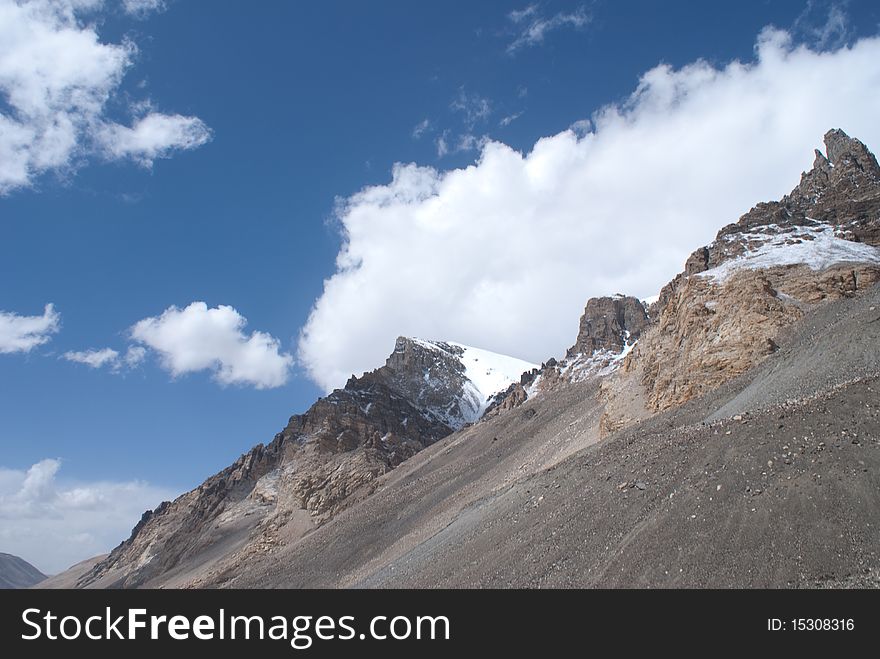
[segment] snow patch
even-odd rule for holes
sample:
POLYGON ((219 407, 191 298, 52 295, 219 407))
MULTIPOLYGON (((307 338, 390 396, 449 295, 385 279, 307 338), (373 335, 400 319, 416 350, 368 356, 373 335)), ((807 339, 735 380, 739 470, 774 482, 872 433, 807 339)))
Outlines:
POLYGON ((507 389, 511 383, 519 381, 522 373, 539 367, 523 360, 452 342, 449 343, 464 350, 459 359, 465 368, 465 376, 468 380, 466 396, 474 403, 473 418, 470 422, 476 421, 483 415, 491 399, 497 394, 507 389))
POLYGON ((539 384, 542 378, 542 374, 538 374, 530 385, 525 389, 527 399, 531 399, 537 395, 539 391, 539 384))
MULTIPOLYGON (((453 413, 454 403, 446 410, 433 410, 449 427, 458 428, 467 423, 473 423, 480 419, 495 395, 504 391, 514 382, 519 381, 522 373, 538 368, 537 365, 512 357, 454 342, 427 341, 416 338, 409 338, 413 343, 431 351, 443 353, 454 358, 463 366, 465 379, 458 402, 461 415, 453 413), (462 354, 457 351, 449 348, 458 348, 462 354)), ((426 371, 425 376, 426 383, 430 381, 430 376, 426 371)))
POLYGON ((621 351, 617 352, 605 349, 600 349, 589 355, 580 353, 564 361, 560 373, 572 383, 582 382, 594 376, 605 376, 617 370, 627 356, 633 349, 638 341, 629 342, 629 334, 627 331, 627 341, 621 351))
MULTIPOLYGON (((759 269, 802 264, 817 271, 842 263, 867 263, 880 264, 880 248, 843 239, 835 235, 834 228, 827 224, 818 224, 812 227, 796 227, 789 232, 770 234, 759 231, 738 236, 758 245, 743 254, 716 267, 695 275, 722 283, 740 269, 759 269)), ((774 224, 763 229, 774 229, 774 224)), ((733 240, 736 236, 727 238, 733 240)))

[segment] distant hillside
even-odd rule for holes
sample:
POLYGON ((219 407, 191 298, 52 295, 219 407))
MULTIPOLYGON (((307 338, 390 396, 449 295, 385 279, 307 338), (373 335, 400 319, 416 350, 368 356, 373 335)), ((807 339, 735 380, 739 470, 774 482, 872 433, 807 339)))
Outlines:
POLYGON ((48 577, 32 565, 20 558, 10 554, 0 553, 0 589, 12 589, 27 588, 36 584, 48 577))

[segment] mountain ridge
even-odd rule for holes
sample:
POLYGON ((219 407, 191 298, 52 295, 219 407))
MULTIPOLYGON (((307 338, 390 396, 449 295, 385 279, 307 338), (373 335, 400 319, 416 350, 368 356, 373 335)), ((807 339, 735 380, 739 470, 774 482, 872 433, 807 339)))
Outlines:
POLYGON ((10 554, 0 552, 0 589, 15 589, 28 588, 38 584, 48 578, 47 576, 35 567, 20 557, 10 554))
MULTIPOLYGON (((865 145, 836 128, 825 135, 826 155, 817 151, 813 167, 783 200, 758 204, 687 258, 683 271, 669 282, 650 305, 622 294, 587 301, 575 344, 562 356, 525 370, 502 392, 465 395, 467 346, 400 337, 386 365, 349 382, 297 417, 267 446, 260 445, 199 488, 145 516, 130 538, 79 582, 80 586, 574 585, 712 584, 697 555, 688 555, 694 578, 669 582, 628 560, 629 542, 651 523, 665 543, 675 542, 671 530, 705 544, 705 537, 665 515, 684 513, 680 500, 700 511, 717 499, 737 530, 735 537, 766 552, 760 530, 741 517, 760 483, 771 480, 786 516, 798 514, 797 492, 776 478, 792 464, 797 482, 810 477, 810 463, 830 475, 850 474, 865 516, 880 508, 871 480, 877 472, 875 454, 876 412, 859 421, 827 416, 827 399, 851 413, 872 398, 880 366, 868 356, 876 331, 865 324, 875 308, 880 270, 880 169, 865 145), (621 551, 619 559, 581 554, 568 530, 554 541, 564 519, 621 551), (804 420, 793 422, 805 436, 768 448, 764 438, 775 436, 773 413, 787 419, 792 409, 804 410, 804 420), (730 477, 716 483, 696 469, 705 456, 719 464, 716 476, 736 464, 749 483, 730 477), (829 360, 831 326, 850 343, 837 362, 829 360), (567 501, 553 501, 556 471, 567 474, 567 501), (546 510, 530 535, 516 525, 537 509, 546 510), (711 443, 718 433, 748 437, 743 446, 711 443), (855 424, 869 435, 865 442, 840 443, 855 424), (544 564, 530 548, 510 545, 508 535, 556 558, 544 564), (577 501, 598 518, 587 527, 569 501, 577 501), (572 562, 595 577, 581 579, 558 565, 572 562), (834 441, 814 442, 835 424, 844 426, 834 441), (515 563, 502 568, 479 554, 480 549, 515 563), (602 515, 602 508, 623 511, 624 524, 602 515), (494 545, 479 542, 480 529, 493 529, 494 545), (596 505, 579 495, 577 478, 596 498, 596 505), (614 576, 615 562, 639 578, 614 576), (629 511, 630 497, 649 506, 629 511), (760 408, 761 399, 774 402, 776 412, 760 408), (826 460, 831 444, 841 463, 826 460), (815 363, 805 367, 802 356, 813 355, 815 363)), ((816 584, 834 560, 806 539, 802 579, 773 559, 776 573, 749 584, 816 584)), ((880 569, 865 544, 858 544, 858 563, 844 562, 849 573, 833 575, 839 584, 863 583, 854 566, 880 569)), ((852 515, 840 530, 873 538, 852 515)), ((803 480, 803 489, 818 497, 822 489, 803 480)), ((766 532, 781 541, 793 542, 783 531, 766 532)), ((791 522, 801 531, 810 516, 791 522)), ((732 570, 737 560, 727 557, 721 562, 732 570)), ((670 562, 664 546, 654 553, 670 562)))
POLYGON ((454 343, 399 337, 384 366, 348 380, 345 386, 316 401, 305 413, 292 416, 284 429, 267 444, 259 444, 193 490, 144 514, 127 539, 77 581, 81 585, 138 586, 202 557, 208 565, 226 552, 261 551, 308 532, 356 501, 370 494, 375 480, 427 446, 478 419, 494 391, 483 391, 470 378, 505 382, 512 372, 532 365, 516 359, 454 343), (279 537, 281 527, 296 527, 290 536, 279 537), (481 359, 489 365, 481 371, 476 365, 481 359))

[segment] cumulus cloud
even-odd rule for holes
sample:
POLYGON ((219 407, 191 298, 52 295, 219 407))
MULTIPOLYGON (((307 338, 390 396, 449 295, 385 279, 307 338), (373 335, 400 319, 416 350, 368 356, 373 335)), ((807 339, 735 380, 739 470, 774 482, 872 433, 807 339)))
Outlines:
POLYGON ((279 387, 286 383, 293 360, 292 355, 280 351, 279 341, 267 333, 255 331, 248 335, 243 330, 248 321, 232 307, 223 305, 211 309, 203 302, 194 302, 183 309, 173 306, 165 310, 160 316, 147 318, 136 323, 131 329, 131 338, 159 354, 161 365, 174 376, 200 371, 210 371, 217 382, 224 384, 250 385, 258 389, 279 387))
POLYGON ((138 481, 124 482, 59 482, 57 477, 62 461, 55 459, 45 459, 24 470, 0 468, 0 545, 4 550, 22 557, 47 573, 59 572, 79 561, 108 551, 128 535, 145 510, 155 508, 161 501, 173 499, 177 492, 138 481))
POLYGON ((582 6, 571 12, 560 12, 550 16, 541 15, 538 5, 530 5, 523 9, 510 12, 507 17, 515 30, 515 37, 507 47, 507 52, 512 55, 521 49, 542 44, 549 33, 566 27, 580 29, 591 23, 591 17, 582 6))
POLYGON ((560 353, 573 342, 579 316, 587 297, 622 292, 644 297, 653 294, 681 268, 688 254, 760 200, 778 199, 796 184, 826 130, 838 126, 880 150, 880 38, 869 38, 830 53, 793 44, 787 33, 768 29, 758 37, 754 61, 715 66, 700 60, 678 70, 663 64, 646 72, 628 100, 596 111, 591 122, 540 140, 524 155, 499 142, 487 142, 474 166, 446 171, 412 164, 396 164, 389 184, 365 188, 340 205, 338 213, 344 240, 336 261, 337 272, 326 282, 299 339, 299 358, 315 381, 328 390, 344 383, 347 376, 380 366, 399 334, 458 341, 537 362, 560 353))
POLYGON ((34 348, 44 344, 51 340, 51 335, 57 332, 60 328, 60 315, 54 309, 53 304, 47 304, 42 315, 38 316, 23 316, 12 312, 0 311, 0 354, 5 354, 19 352, 28 352, 34 348))
MULTIPOLYGON (((69 173, 82 158, 95 155, 114 160, 130 158, 145 164, 178 150, 192 149, 205 143, 210 137, 209 129, 198 118, 164 114, 151 110, 131 127, 117 123, 107 115, 108 102, 116 95, 137 51, 133 42, 107 43, 101 41, 95 20, 106 7, 102 0, 0 0, 0 195, 31 185, 36 177, 47 172, 69 173)), ((130 6, 153 4, 141 1, 130 6)))

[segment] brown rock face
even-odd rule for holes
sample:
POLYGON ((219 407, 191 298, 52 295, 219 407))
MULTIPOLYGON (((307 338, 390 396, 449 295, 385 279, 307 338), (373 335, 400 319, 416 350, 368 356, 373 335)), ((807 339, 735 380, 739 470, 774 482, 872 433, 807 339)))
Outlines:
POLYGON ((776 349, 774 341, 780 330, 802 316, 807 306, 856 294, 880 281, 880 269, 876 257, 869 262, 844 261, 812 268, 806 263, 774 265, 771 258, 763 267, 735 269, 726 277, 704 276, 706 272, 749 254, 830 237, 873 246, 880 245, 880 166, 864 144, 835 129, 825 135, 827 158, 817 151, 813 169, 803 174, 799 185, 779 202, 760 203, 736 222, 723 228, 712 243, 695 251, 687 260, 684 271, 665 287, 653 311, 657 322, 643 337, 614 381, 602 385, 608 404, 608 417, 602 420, 606 430, 615 430, 640 416, 622 401, 632 397, 632 387, 641 386, 642 404, 647 408, 643 414, 672 408, 704 393, 748 370, 776 349))
POLYGON ((496 415, 522 405, 532 394, 552 395, 552 391, 560 384, 571 382, 580 382, 597 377, 604 377, 619 366, 623 358, 651 323, 645 305, 636 297, 619 295, 590 298, 580 319, 578 335, 575 344, 567 350, 565 358, 560 362, 552 358, 538 368, 522 374, 521 381, 510 385, 508 389, 496 396, 486 411, 486 415, 496 415))
POLYGON ((649 323, 647 313, 641 301, 631 296, 616 295, 612 297, 591 298, 587 303, 580 321, 578 336, 576 342, 567 352, 568 358, 578 354, 591 355, 598 350, 606 350, 612 352, 619 352, 626 346, 636 341, 649 323))
POLYGON ((475 418, 475 403, 462 394, 467 380, 464 367, 458 359, 463 349, 443 342, 436 344, 400 337, 384 367, 349 380, 345 386, 318 400, 306 413, 291 417, 286 427, 268 444, 254 447, 230 466, 188 493, 145 514, 128 539, 80 580, 80 585, 136 586, 146 584, 153 578, 185 569, 193 561, 205 561, 205 554, 268 550, 277 542, 276 531, 294 516, 304 514, 303 533, 332 516, 359 498, 371 494, 376 479, 410 457, 475 418))

